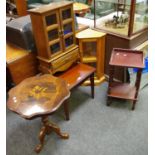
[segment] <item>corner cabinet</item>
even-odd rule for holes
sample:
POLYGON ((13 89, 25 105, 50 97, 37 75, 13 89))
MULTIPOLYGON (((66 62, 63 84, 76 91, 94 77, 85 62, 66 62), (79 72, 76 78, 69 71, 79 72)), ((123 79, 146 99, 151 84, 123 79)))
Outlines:
MULTIPOLYGON (((96 68, 95 79, 95 85, 101 84, 105 79, 104 70, 104 66, 105 48, 105 41, 106 33, 96 31, 96 30, 91 29, 87 29, 83 31, 76 34, 76 38, 77 38, 79 43, 80 59, 82 63, 85 63, 90 65, 96 68)), ((88 85, 90 84, 90 81, 88 80, 83 84, 88 85)))
POLYGON ((73 2, 61 1, 63 2, 56 2, 36 8, 29 10, 29 11, 31 18, 33 31, 36 44, 37 48, 39 62, 40 64, 39 69, 44 73, 51 73, 53 74, 58 71, 62 71, 66 69, 70 66, 79 58, 78 47, 76 44, 75 35, 75 31, 73 6, 73 2))

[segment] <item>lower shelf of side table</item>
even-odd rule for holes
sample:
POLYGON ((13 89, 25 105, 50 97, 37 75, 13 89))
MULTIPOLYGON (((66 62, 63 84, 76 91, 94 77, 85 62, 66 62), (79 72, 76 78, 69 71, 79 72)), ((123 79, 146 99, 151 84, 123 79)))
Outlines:
POLYGON ((115 82, 111 84, 113 85, 112 86, 110 90, 110 93, 108 93, 108 97, 111 97, 123 99, 135 100, 137 99, 135 99, 136 87, 131 85, 130 83, 124 83, 115 82))

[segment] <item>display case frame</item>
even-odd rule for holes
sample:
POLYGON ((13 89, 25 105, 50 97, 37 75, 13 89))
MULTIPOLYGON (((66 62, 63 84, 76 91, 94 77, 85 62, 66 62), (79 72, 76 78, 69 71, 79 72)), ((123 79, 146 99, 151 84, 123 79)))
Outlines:
MULTIPOLYGON (((120 33, 119 33, 116 31, 111 31, 109 28, 109 30, 103 27, 104 28, 102 28, 98 26, 96 16, 97 16, 96 13, 96 1, 98 0, 94 0, 94 26, 95 29, 102 30, 108 33, 109 33, 122 36, 123 37, 131 37, 137 34, 147 30, 148 28, 148 24, 146 24, 147 25, 135 31, 134 30, 135 22, 136 18, 135 20, 136 16, 135 18, 136 10, 136 2, 138 2, 138 0, 130 0, 129 7, 130 7, 129 12, 129 16, 128 27, 127 25, 128 29, 126 34, 120 33)), ((118 1, 118 4, 117 2, 118 6, 120 4, 119 1, 121 2, 123 1, 125 2, 126 0, 116 0, 114 1, 118 1)), ((146 3, 146 7, 149 5, 147 5, 148 4, 148 0, 145 1, 145 0, 141 0, 139 1, 143 1, 147 2, 146 3)), ((106 1, 107 3, 107 0, 103 0, 101 1, 106 1)), ((147 11, 148 9, 146 8, 146 10, 147 11)), ((117 5, 117 9, 118 9, 118 7, 117 5)), ((147 23, 147 21, 145 22, 147 23)))

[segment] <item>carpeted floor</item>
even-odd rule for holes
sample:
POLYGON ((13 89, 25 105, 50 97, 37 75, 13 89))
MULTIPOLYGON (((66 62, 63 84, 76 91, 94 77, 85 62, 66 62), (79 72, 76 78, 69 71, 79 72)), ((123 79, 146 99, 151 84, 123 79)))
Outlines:
MULTIPOLYGON (((90 91, 89 87, 80 87, 74 90, 71 95, 70 102, 70 121, 64 121, 64 115, 63 110, 61 107, 58 112, 51 116, 50 115, 50 119, 57 123, 61 127, 62 131, 67 131, 71 137, 67 140, 63 140, 53 133, 46 137, 44 149, 40 153, 40 155, 147 155, 148 149, 148 126, 147 128, 148 120, 148 90, 147 86, 143 88, 140 92, 139 96, 139 100, 137 103, 135 111, 130 110, 131 106, 130 102, 122 102, 114 101, 110 107, 106 107, 106 97, 107 83, 103 84, 95 87, 95 99, 91 99, 90 95, 90 91)), ((7 117, 6 121, 7 125, 6 132, 7 133, 6 138, 7 155, 35 155, 34 148, 38 142, 38 135, 41 125, 39 118, 29 121, 24 119, 20 117, 16 114, 8 110, 7 111, 7 117)))

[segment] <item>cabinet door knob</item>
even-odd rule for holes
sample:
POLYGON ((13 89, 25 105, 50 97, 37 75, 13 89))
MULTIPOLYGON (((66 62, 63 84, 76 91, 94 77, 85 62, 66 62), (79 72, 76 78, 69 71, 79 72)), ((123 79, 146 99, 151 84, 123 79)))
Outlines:
POLYGON ((60 37, 61 35, 61 31, 60 29, 58 33, 59 35, 60 37))
POLYGON ((64 29, 62 29, 62 35, 64 35, 64 29))

